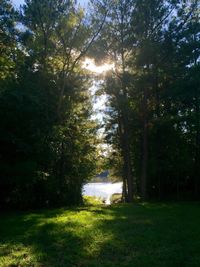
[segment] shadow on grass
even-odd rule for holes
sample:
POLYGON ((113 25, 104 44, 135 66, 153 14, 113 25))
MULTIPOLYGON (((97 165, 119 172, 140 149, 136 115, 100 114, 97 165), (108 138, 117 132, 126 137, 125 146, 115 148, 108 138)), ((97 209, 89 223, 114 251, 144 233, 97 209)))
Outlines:
POLYGON ((12 266, 75 267, 134 267, 149 267, 153 266, 158 267, 200 267, 200 243, 199 239, 200 235, 200 210, 199 205, 193 204, 145 204, 129 205, 124 204, 108 207, 85 207, 66 210, 43 211, 38 213, 2 216, 0 224, 1 238, 0 243, 1 248, 0 257, 4 260, 0 261, 0 266, 12 266))
POLYGON ((1 224, 0 256, 2 259, 0 262, 0 266, 72 266, 72 259, 74 262, 81 252, 82 240, 74 234, 79 222, 67 220, 63 215, 64 211, 62 210, 57 211, 50 211, 42 213, 41 212, 37 213, 14 216, 12 215, 1 218, 1 224))

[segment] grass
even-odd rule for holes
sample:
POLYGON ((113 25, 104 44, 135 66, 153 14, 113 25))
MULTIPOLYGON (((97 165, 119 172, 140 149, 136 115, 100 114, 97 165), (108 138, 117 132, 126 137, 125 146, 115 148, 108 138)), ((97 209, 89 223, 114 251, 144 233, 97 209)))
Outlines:
POLYGON ((15 214, 5 214, 0 216, 0 266, 53 267, 169 267, 200 267, 200 207, 199 203, 169 203, 165 204, 159 203, 144 203, 142 204, 119 204, 108 207, 104 207, 99 205, 69 209, 48 210, 39 212, 15 214))

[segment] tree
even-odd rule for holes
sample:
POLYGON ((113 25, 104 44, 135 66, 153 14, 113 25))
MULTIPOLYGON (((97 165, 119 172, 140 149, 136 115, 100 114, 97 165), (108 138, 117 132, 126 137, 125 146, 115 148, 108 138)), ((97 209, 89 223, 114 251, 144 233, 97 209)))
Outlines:
POLYGON ((99 40, 94 47, 94 50, 99 52, 105 59, 107 58, 114 62, 115 66, 115 70, 108 79, 105 89, 106 93, 110 96, 110 102, 112 103, 111 118, 114 113, 116 117, 113 122, 119 128, 117 133, 119 140, 118 145, 123 161, 123 191, 124 199, 129 202, 133 202, 134 188, 134 184, 133 167, 131 157, 130 137, 129 106, 128 83, 127 76, 128 78, 127 61, 127 55, 129 51, 128 44, 130 32, 129 33, 130 15, 132 8, 131 1, 111 1, 109 4, 104 1, 93 1, 94 7, 96 9, 95 14, 101 14, 103 8, 109 9, 104 27, 102 31, 99 40))
MULTIPOLYGON (((197 163, 191 163, 198 161, 198 116, 198 89, 194 92, 193 88, 199 88, 197 75, 199 56, 198 40, 199 36, 198 1, 138 1, 116 1, 110 4, 110 12, 100 39, 94 47, 98 61, 99 55, 115 62, 115 72, 111 73, 105 81, 105 90, 109 97, 109 114, 110 118, 107 122, 108 139, 121 153, 124 165, 124 185, 128 179, 128 172, 135 175, 130 184, 134 185, 134 190, 144 199, 151 197, 164 198, 176 193, 178 199, 180 190, 190 190, 192 183, 192 176, 198 177, 198 170, 197 163), (192 152, 193 144, 196 152, 192 152), (196 137, 194 146, 194 132, 196 137)), ((101 6, 109 4, 105 1, 97 1, 97 6, 101 2, 101 6)))
POLYGON ((0 5, 0 79, 3 86, 3 82, 8 76, 11 77, 14 75, 14 71, 16 63, 15 60, 17 47, 16 46, 16 33, 15 24, 14 26, 16 14, 9 0, 1 0, 0 5))
POLYGON ((97 32, 91 30, 84 16, 83 10, 72 1, 45 1, 41 2, 34 0, 26 2, 21 11, 20 19, 23 25, 18 35, 17 45, 23 57, 17 57, 18 68, 15 73, 12 85, 6 87, 4 92, 1 96, 2 139, 1 154, 3 172, 2 177, 3 183, 8 182, 2 189, 6 194, 1 197, 1 206, 13 206, 22 208, 33 207, 41 207, 46 205, 55 206, 81 203, 81 192, 83 183, 93 174, 95 167, 95 145, 96 141, 95 137, 96 125, 91 120, 91 98, 88 89, 89 85, 87 76, 81 69, 81 61, 97 32), (9 111, 5 104, 9 102, 9 111), (9 168, 14 165, 13 171, 9 168), (5 136, 9 137, 5 141, 5 136))

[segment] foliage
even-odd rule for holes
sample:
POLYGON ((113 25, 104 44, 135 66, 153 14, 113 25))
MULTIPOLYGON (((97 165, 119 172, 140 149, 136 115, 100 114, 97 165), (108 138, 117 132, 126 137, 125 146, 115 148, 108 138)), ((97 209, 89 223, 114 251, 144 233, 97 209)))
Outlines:
POLYGON ((88 196, 83 196, 83 204, 86 206, 94 206, 101 205, 103 204, 101 199, 96 197, 88 196))
MULTIPOLYGON (((116 166, 116 172, 121 171, 124 187, 123 193, 125 201, 132 201, 138 195, 144 199, 151 198, 163 199, 174 196, 178 199, 187 192, 191 196, 200 197, 200 177, 199 172, 200 148, 199 77, 199 20, 199 1, 178 1, 165 0, 161 1, 135 0, 130 1, 118 0, 107 3, 109 10, 105 24, 99 39, 95 44, 94 48, 97 52, 97 61, 100 53, 103 58, 112 60, 115 65, 115 69, 106 75, 102 89, 108 96, 109 101, 106 113, 105 129, 106 133, 106 141, 113 146, 113 154, 110 161, 110 168, 116 166)), ((105 5, 105 1, 94 1, 94 7, 97 14, 101 12, 99 6, 105 5)))
POLYGON ((82 202, 81 190, 83 183, 93 175, 96 165, 96 154, 95 150, 96 142, 96 124, 91 119, 91 98, 88 88, 90 86, 88 78, 80 67, 81 61, 92 34, 90 28, 87 24, 83 10, 73 1, 45 1, 27 0, 19 13, 13 10, 10 1, 3 1, 1 8, 1 22, 2 40, 7 52, 2 51, 2 66, 3 73, 1 79, 2 89, 0 93, 0 110, 1 126, 0 141, 1 145, 0 152, 1 187, 0 208, 15 208, 26 209, 31 207, 58 206, 69 204, 78 204, 82 202), (17 26, 20 21, 21 27, 17 26))
POLYGON ((10 0, 0 0, 0 161, 0 208, 18 208, 22 209, 77 204, 82 202, 81 189, 83 184, 103 168, 110 169, 114 176, 123 180, 123 200, 130 203, 138 196, 144 199, 153 198, 161 199, 175 197, 179 199, 185 195, 198 199, 200 195, 200 69, 200 39, 199 0, 114 0, 110 1, 100 0, 91 0, 89 14, 74 0, 26 0, 20 10, 15 11, 10 0), (104 126, 106 135, 105 140, 109 146, 109 152, 103 153, 99 145, 97 124, 91 118, 92 113, 91 80, 88 74, 82 67, 86 56, 92 56, 98 64, 107 60, 113 63, 114 69, 102 76, 96 84, 100 86, 100 91, 107 95, 106 113, 104 126))

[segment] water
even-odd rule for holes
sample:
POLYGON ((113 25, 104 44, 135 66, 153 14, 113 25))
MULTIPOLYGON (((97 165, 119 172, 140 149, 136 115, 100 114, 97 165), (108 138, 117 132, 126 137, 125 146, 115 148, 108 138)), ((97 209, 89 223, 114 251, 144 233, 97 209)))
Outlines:
POLYGON ((83 195, 99 197, 103 199, 104 199, 106 204, 110 204, 110 201, 112 194, 117 193, 122 193, 122 182, 117 182, 119 183, 88 183, 83 186, 83 195))

